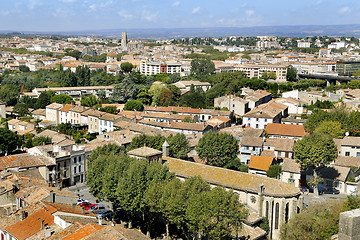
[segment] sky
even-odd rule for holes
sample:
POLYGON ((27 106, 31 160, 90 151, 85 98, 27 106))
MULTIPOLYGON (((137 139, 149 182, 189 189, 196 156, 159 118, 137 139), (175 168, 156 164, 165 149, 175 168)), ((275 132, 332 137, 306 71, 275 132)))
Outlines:
POLYGON ((96 30, 141 28, 187 28, 210 27, 241 27, 295 25, 327 25, 350 24, 360 24, 360 0, 275 0, 271 1, 267 0, 161 0, 39 0, 0 0, 0 30, 53 32, 68 31, 96 30))

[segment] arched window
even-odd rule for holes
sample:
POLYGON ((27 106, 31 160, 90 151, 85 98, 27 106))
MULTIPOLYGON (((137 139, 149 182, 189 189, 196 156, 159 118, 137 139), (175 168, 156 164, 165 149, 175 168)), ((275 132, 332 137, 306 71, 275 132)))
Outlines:
POLYGON ((276 203, 275 208, 275 229, 278 229, 279 227, 279 203, 276 203))
POLYGON ((285 209, 285 223, 287 223, 289 218, 289 203, 287 203, 285 209))
POLYGON ((265 213, 266 218, 270 219, 269 218, 269 203, 270 202, 266 201, 266 215, 265 213))

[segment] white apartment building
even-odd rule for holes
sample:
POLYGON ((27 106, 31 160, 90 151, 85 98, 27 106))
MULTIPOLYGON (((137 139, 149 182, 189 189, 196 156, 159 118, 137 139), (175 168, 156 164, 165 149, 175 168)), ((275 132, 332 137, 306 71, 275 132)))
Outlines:
POLYGON ((289 65, 271 65, 243 64, 239 64, 234 66, 234 70, 244 72, 247 76, 249 78, 261 78, 264 72, 275 72, 276 76, 275 82, 286 82, 286 77, 288 66, 289 65))
POLYGON ((219 107, 220 109, 225 108, 226 108, 230 111, 240 116, 244 115, 245 113, 249 111, 249 102, 243 99, 234 95, 224 95, 226 96, 219 97, 214 99, 214 107, 219 107))
POLYGON ((140 73, 141 73, 145 75, 154 75, 164 73, 173 74, 177 73, 181 73, 181 64, 176 62, 163 61, 159 62, 152 62, 142 61, 140 65, 140 73))
POLYGON ((63 107, 63 105, 61 104, 55 103, 49 104, 51 105, 46 106, 46 120, 47 120, 54 123, 55 124, 59 124, 60 121, 59 116, 59 109, 63 107))
POLYGON ((68 95, 74 98, 80 98, 83 96, 93 95, 98 96, 99 92, 101 91, 105 91, 106 97, 110 97, 112 95, 114 86, 84 86, 82 87, 63 87, 43 88, 36 88, 32 90, 33 95, 32 93, 31 97, 33 97, 38 98, 39 96, 42 92, 50 90, 55 91, 55 94, 63 94, 68 95))
POLYGON ((299 41, 297 44, 297 47, 300 48, 310 48, 311 45, 310 42, 299 41))

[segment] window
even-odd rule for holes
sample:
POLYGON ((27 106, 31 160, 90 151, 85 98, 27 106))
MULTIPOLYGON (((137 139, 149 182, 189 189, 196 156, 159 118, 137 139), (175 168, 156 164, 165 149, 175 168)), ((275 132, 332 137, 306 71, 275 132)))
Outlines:
POLYGON ((74 168, 74 173, 76 173, 76 165, 74 168))
POLYGON ((257 123, 259 120, 259 118, 256 118, 257 123))
POLYGON ((267 122, 267 119, 265 117, 264 121, 267 122))
POLYGON ((256 128, 259 128, 259 124, 256 124, 256 128))
POLYGON ((345 156, 350 156, 350 152, 345 152, 345 156))
POLYGON ((77 161, 77 157, 74 157, 74 163, 78 162, 77 161))
POLYGON ((248 121, 252 120, 250 119, 252 118, 248 118, 248 121))
POLYGON ((64 162, 64 167, 66 167, 66 162, 64 162))
POLYGON ((81 172, 81 165, 78 166, 78 171, 81 172))
POLYGON ((265 214, 266 218, 270 219, 269 218, 269 203, 270 202, 266 201, 266 210, 265 214))
POLYGON ((356 155, 356 157, 360 157, 360 152, 357 152, 356 155))
POLYGON ((64 177, 66 177, 66 173, 68 172, 64 171, 64 177))
POLYGON ((276 203, 275 210, 275 229, 278 229, 279 227, 279 203, 276 203))

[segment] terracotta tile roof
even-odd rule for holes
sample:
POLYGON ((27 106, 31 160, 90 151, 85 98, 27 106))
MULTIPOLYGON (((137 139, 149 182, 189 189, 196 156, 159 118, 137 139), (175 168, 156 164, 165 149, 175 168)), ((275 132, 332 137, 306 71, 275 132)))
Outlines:
POLYGON ((319 172, 319 176, 323 178, 336 180, 345 181, 343 182, 347 181, 347 178, 351 170, 349 167, 338 166, 334 165, 335 166, 326 166, 320 169, 319 172))
POLYGON ((71 109, 69 109, 70 112, 74 112, 81 113, 89 109, 89 107, 81 106, 73 105, 71 109))
POLYGON ((61 134, 57 132, 47 129, 43 131, 36 135, 36 137, 48 137, 52 138, 52 143, 56 143, 55 144, 60 142, 63 141, 63 140, 68 138, 68 136, 64 134, 61 134))
POLYGON ((301 165, 298 163, 297 163, 295 159, 284 158, 283 160, 282 171, 297 173, 300 173, 301 171, 301 165))
POLYGON ((28 153, 24 153, 22 154, 10 155, 8 156, 0 157, 0 170, 3 170, 9 168, 16 168, 14 167, 24 168, 40 166, 44 166, 55 165, 55 163, 47 158, 43 156, 37 156, 29 155, 28 153))
POLYGON ((302 137, 305 136, 305 132, 304 127, 303 125, 296 125, 286 124, 274 123, 270 123, 266 126, 265 130, 269 135, 273 135, 290 136, 302 137))
POLYGON ((341 146, 360 146, 360 137, 345 136, 342 140, 341 142, 341 146))
POLYGON ((262 151, 260 156, 265 157, 270 157, 274 158, 275 156, 275 152, 271 150, 264 150, 262 151))
POLYGON ((127 229, 115 226, 115 227, 111 226, 107 226, 104 228, 99 230, 84 238, 84 239, 88 240, 109 239, 133 240, 149 240, 151 239, 147 237, 138 230, 132 229, 127 229))
POLYGON ((46 108, 57 109, 59 109, 63 107, 63 105, 62 104, 54 103, 53 103, 48 105, 47 104, 46 108))
POLYGON ((5 230, 11 234, 13 236, 18 239, 24 240, 32 236, 41 230, 41 222, 44 221, 44 225, 46 226, 51 225, 54 223, 54 218, 51 214, 57 211, 56 209, 50 206, 46 206, 48 207, 43 208, 36 212, 30 215, 25 219, 23 221, 19 221, 11 225, 6 227, 5 230))
POLYGON ((243 136, 241 140, 241 146, 251 146, 262 147, 263 145, 263 141, 264 141, 262 137, 243 136))
POLYGON ((196 176, 199 176, 203 179, 211 184, 222 186, 242 191, 248 191, 254 193, 258 193, 260 184, 263 184, 265 188, 264 194, 268 196, 281 197, 293 197, 301 194, 299 189, 287 183, 274 179, 262 176, 216 167, 182 160, 168 157, 163 157, 163 160, 167 161, 166 164, 171 172, 173 172, 179 177, 188 178, 196 176))
POLYGON ((292 152, 293 150, 294 145, 296 140, 292 139, 276 138, 275 141, 275 150, 278 151, 283 151, 292 152))
POLYGON ((94 224, 87 224, 87 225, 78 230, 64 238, 62 239, 65 240, 78 240, 83 239, 88 236, 89 236, 97 231, 102 229, 106 226, 102 226, 94 224))
POLYGON ((65 197, 74 198, 74 200, 78 197, 77 194, 67 190, 61 190, 61 191, 56 188, 52 187, 34 185, 30 187, 24 188, 19 191, 15 194, 15 196, 21 198, 30 205, 42 200, 46 198, 50 195, 50 191, 56 192, 56 196, 61 196, 65 197))
POLYGON ((272 164, 274 160, 274 157, 272 157, 256 156, 252 155, 250 159, 249 168, 266 171, 270 169, 269 168, 272 164))
POLYGON ((121 118, 120 117, 120 116, 113 114, 107 113, 99 117, 99 119, 108 121, 112 121, 113 122, 121 118))
POLYGON ((66 105, 63 106, 65 107, 60 108, 59 111, 67 112, 74 106, 70 104, 66 104, 66 105))
POLYGON ((144 109, 145 112, 149 111, 162 112, 170 112, 168 113, 175 111, 179 113, 186 113, 199 114, 201 111, 201 109, 196 109, 188 107, 181 107, 173 106, 163 107, 159 107, 145 106, 144 109))
POLYGON ((68 227, 59 232, 52 234, 50 238, 46 238, 49 240, 61 240, 65 237, 73 233, 83 227, 83 225, 81 223, 77 222, 75 222, 68 227))
POLYGON ((147 126, 125 121, 120 121, 115 124, 114 123, 114 127, 119 127, 117 128, 129 130, 136 133, 139 133, 152 136, 160 134, 160 135, 168 137, 170 134, 174 134, 176 132, 156 129, 152 127, 147 126))
POLYGON ((339 166, 351 167, 355 167, 359 168, 360 166, 360 157, 356 157, 342 156, 338 156, 336 160, 335 159, 335 164, 339 166))
POLYGON ((46 109, 35 109, 37 110, 33 110, 32 113, 34 115, 40 115, 45 116, 46 114, 46 109))
POLYGON ((151 148, 146 146, 141 147, 136 149, 134 149, 128 152, 128 155, 132 155, 140 157, 145 157, 143 158, 154 156, 163 154, 162 153, 162 152, 156 149, 151 148))

